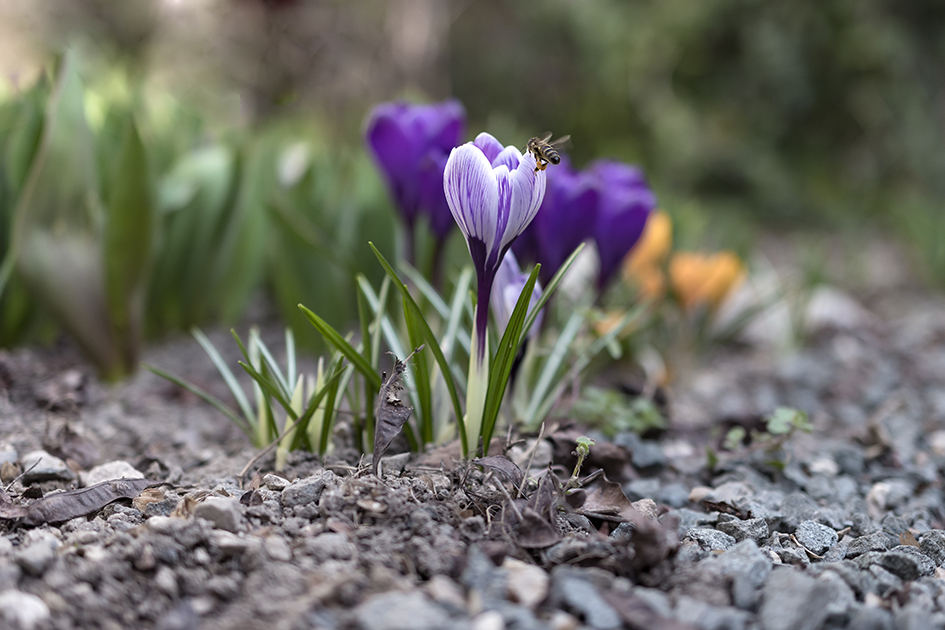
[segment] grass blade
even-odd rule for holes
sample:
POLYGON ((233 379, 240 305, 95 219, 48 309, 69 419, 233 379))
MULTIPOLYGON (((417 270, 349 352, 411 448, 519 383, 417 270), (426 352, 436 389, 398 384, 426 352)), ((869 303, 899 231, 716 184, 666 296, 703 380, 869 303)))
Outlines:
MULTIPOLYGON (((416 388, 419 413, 416 414, 416 419, 421 447, 433 441, 433 413, 431 379, 428 359, 424 352, 415 353, 412 371, 413 380, 416 388)), ((408 331, 409 339, 412 347, 419 348, 423 343, 423 335, 415 314, 405 301, 404 306, 404 316, 408 331)))
MULTIPOLYGON (((245 393, 233 373, 226 364, 222 357, 207 336, 198 328, 194 327, 191 331, 192 334, 208 355, 218 370, 231 391, 246 419, 246 422, 251 425, 254 423, 255 417, 245 393)), ((241 342, 238 342, 245 356, 246 354, 241 342)))
POLYGON ((437 340, 423 317, 422 313, 410 294, 408 289, 381 253, 373 244, 369 243, 370 247, 395 286, 401 292, 406 307, 413 311, 416 316, 416 322, 422 334, 424 341, 433 353, 435 359, 439 365, 450 396, 459 429, 464 457, 469 451, 466 441, 463 415, 458 396, 455 383, 449 365, 444 356, 437 340))
POLYGON ((144 368, 161 377, 179 386, 196 395, 222 413, 241 429, 253 442, 256 438, 253 429, 245 419, 241 418, 220 400, 200 387, 190 383, 175 375, 158 367, 145 363, 141 363, 144 368))
POLYGON ((574 312, 559 335, 543 367, 542 371, 529 399, 529 402, 524 414, 524 420, 527 426, 533 426, 535 416, 555 378, 564 359, 567 355, 568 348, 579 332, 586 318, 585 311, 574 312))
POLYGON ((558 286, 563 278, 586 244, 581 243, 562 265, 544 290, 534 309, 532 309, 525 322, 524 330, 530 330, 538 315, 558 286))
POLYGON ((303 313, 329 343, 342 353, 364 377, 374 390, 378 391, 381 386, 381 377, 371 366, 363 356, 332 327, 313 312, 299 303, 299 307, 303 313))

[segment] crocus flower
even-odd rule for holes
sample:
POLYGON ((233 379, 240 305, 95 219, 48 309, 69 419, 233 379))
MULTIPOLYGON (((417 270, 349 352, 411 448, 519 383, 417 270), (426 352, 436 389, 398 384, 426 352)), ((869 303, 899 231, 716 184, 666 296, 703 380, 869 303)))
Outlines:
MULTIPOLYGON (((490 304, 496 324, 499 338, 503 335, 513 312, 529 277, 528 273, 522 273, 517 260, 513 252, 509 251, 505 256, 497 272, 491 298, 490 304)), ((535 283, 527 312, 531 313, 542 294, 541 284, 535 283)), ((540 329, 543 316, 543 312, 539 312, 534 323, 527 333, 527 337, 533 337, 540 329)))
POLYGON ((703 306, 713 310, 719 306, 726 296, 743 282, 746 276, 745 266, 734 252, 726 250, 713 254, 702 254, 691 252, 679 252, 673 255, 669 265, 669 273, 673 290, 685 310, 690 311, 703 306))
POLYGON ((595 179, 591 174, 574 170, 566 157, 562 156, 561 163, 548 170, 546 194, 535 219, 512 249, 524 260, 534 260, 541 263, 541 279, 545 282, 549 281, 572 252, 585 240, 592 236, 596 218, 599 193, 595 179))
POLYGON ((609 160, 601 160, 592 164, 589 170, 596 176, 600 193, 596 220, 594 226, 594 235, 600 260, 598 280, 598 292, 602 291, 619 267, 623 259, 639 239, 649 216, 656 206, 656 198, 646 183, 641 170, 635 167, 609 160))
MULTIPOLYGON (((465 133, 465 113, 461 104, 453 100, 435 104, 419 105, 397 102, 378 105, 370 114, 366 127, 366 140, 368 148, 378 165, 397 207, 407 226, 408 238, 412 239, 415 221, 421 211, 429 216, 432 228, 438 239, 444 238, 453 224, 443 196, 442 177, 447 155, 461 140, 465 133)), ((408 250, 409 257, 413 255, 411 244, 408 250)))
POLYGON ((665 281, 663 269, 672 247, 672 223, 669 215, 662 211, 656 211, 648 219, 643 233, 639 241, 624 259, 622 269, 622 275, 625 281, 639 290, 641 296, 648 298, 661 297, 665 290, 665 281))
POLYGON ((523 156, 515 146, 504 147, 488 133, 481 133, 473 142, 464 144, 452 150, 446 163, 443 184, 449 209, 464 235, 477 275, 477 299, 470 362, 466 420, 467 444, 474 445, 480 433, 488 379, 488 351, 487 318, 492 289, 499 266, 510 246, 536 216, 545 192, 546 178, 544 171, 535 172, 535 157, 529 153, 523 156))

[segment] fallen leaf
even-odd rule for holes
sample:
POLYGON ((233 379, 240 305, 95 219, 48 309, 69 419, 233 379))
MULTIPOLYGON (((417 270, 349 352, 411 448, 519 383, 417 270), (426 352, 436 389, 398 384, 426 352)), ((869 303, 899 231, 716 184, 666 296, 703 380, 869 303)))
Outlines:
POLYGON ((244 506, 249 507, 261 505, 263 503, 263 499, 258 490, 254 489, 242 494, 239 499, 239 503, 244 506))
POLYGON ((400 434, 412 411, 412 407, 405 405, 401 394, 403 390, 401 383, 401 377, 406 368, 406 363, 414 354, 422 349, 422 344, 402 362, 394 356, 394 366, 391 374, 382 376, 383 383, 378 395, 375 412, 376 424, 375 429, 372 468, 376 477, 378 473, 378 468, 382 457, 393 440, 400 434))
POLYGON ((143 513, 144 513, 149 504, 163 501, 165 497, 164 489, 156 488, 147 488, 141 491, 141 493, 132 500, 133 507, 143 513))
POLYGON ((521 511, 522 517, 516 535, 517 542, 524 548, 533 548, 538 549, 552 546, 561 540, 561 536, 556 526, 549 522, 546 515, 541 514, 526 506, 521 511))
POLYGON ((86 488, 51 494, 30 504, 19 522, 33 526, 48 523, 62 522, 91 513, 118 499, 132 499, 153 482, 146 479, 121 479, 102 482, 86 488))
POLYGON ((899 540, 901 545, 912 546, 917 547, 921 547, 912 532, 907 530, 899 534, 899 540))
POLYGON ((596 480, 592 486, 585 488, 586 498, 578 511, 587 517, 616 522, 630 522, 642 515, 632 504, 623 491, 619 483, 610 481, 605 475, 596 480))
POLYGON ((473 462, 477 465, 503 474, 516 488, 520 488, 524 479, 524 475, 519 467, 507 457, 498 455, 500 456, 490 456, 477 459, 473 462))

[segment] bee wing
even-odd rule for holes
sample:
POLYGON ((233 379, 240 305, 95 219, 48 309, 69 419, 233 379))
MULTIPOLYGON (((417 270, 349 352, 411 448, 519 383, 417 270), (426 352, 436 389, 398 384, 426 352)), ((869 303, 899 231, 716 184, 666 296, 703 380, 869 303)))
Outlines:
POLYGON ((555 140, 550 143, 551 145, 556 147, 563 146, 571 146, 570 140, 571 136, 569 135, 565 135, 555 140))
POLYGON ((541 142, 546 142, 552 137, 553 133, 549 131, 542 135, 540 139, 541 142))

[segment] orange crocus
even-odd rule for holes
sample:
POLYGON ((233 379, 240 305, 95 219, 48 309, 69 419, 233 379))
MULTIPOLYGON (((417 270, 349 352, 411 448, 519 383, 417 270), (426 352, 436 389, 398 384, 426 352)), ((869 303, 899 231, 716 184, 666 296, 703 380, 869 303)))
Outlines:
POLYGON ((711 309, 717 308, 727 295, 741 284, 746 276, 745 266, 734 252, 726 250, 713 254, 706 254, 691 252, 678 252, 672 256, 669 266, 669 274, 672 289, 686 311, 705 305, 711 309))
POLYGON ((661 296, 665 290, 665 281, 662 267, 672 248, 672 222, 668 214, 658 209, 649 217, 640 240, 623 261, 622 275, 625 282, 638 288, 642 297, 653 298, 661 296))

